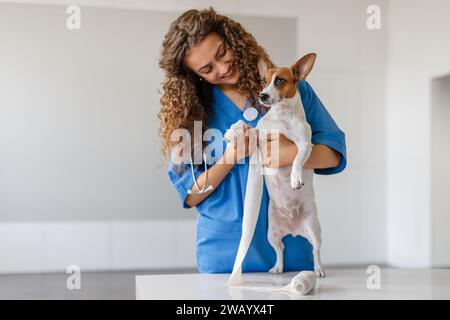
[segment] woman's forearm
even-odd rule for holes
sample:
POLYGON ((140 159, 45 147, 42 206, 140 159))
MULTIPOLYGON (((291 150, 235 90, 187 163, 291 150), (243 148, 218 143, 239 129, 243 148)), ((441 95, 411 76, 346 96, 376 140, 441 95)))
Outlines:
MULTIPOLYGON (((325 145, 321 144, 316 144, 318 145, 313 145, 311 153, 309 158, 305 163, 304 167, 314 169, 333 168, 338 166, 340 161, 341 156, 339 153, 325 145)), ((292 165, 293 162, 298 152, 298 148, 294 143, 290 147, 290 151, 281 159, 279 167, 282 167, 292 165)))
MULTIPOLYGON (((208 186, 211 185, 214 187, 212 190, 202 194, 191 194, 186 196, 185 202, 191 207, 195 207, 215 191, 218 186, 223 180, 234 166, 234 163, 231 161, 225 161, 228 153, 225 152, 223 157, 214 165, 208 169, 208 180, 207 182, 208 186)), ((206 173, 204 172, 196 178, 197 183, 200 189, 204 188, 206 173)), ((195 192, 198 191, 194 183, 190 191, 195 192)))
POLYGON ((325 145, 319 144, 313 146, 310 156, 303 167, 314 169, 318 169, 333 168, 338 166, 340 162, 341 156, 339 153, 325 145))

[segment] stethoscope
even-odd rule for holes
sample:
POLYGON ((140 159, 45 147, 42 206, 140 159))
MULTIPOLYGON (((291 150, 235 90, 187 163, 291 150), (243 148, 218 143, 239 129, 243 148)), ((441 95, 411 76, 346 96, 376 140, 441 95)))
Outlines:
MULTIPOLYGON (((202 194, 210 191, 214 189, 214 186, 210 185, 206 187, 208 183, 208 170, 206 160, 206 154, 203 150, 203 157, 205 169, 205 183, 202 189, 200 189, 197 183, 196 178, 194 172, 194 168, 192 158, 192 156, 190 160, 191 173, 193 178, 195 187, 197 191, 188 190, 187 194, 202 194)), ((252 100, 248 99, 243 111, 243 116, 246 120, 250 122, 256 120, 258 116, 259 112, 253 105, 252 100)))
POLYGON ((191 172, 197 192, 190 190, 187 191, 188 194, 202 194, 210 191, 214 189, 214 186, 210 185, 207 187, 206 187, 208 179, 208 172, 206 160, 206 154, 204 150, 203 152, 203 156, 205 171, 205 183, 202 189, 200 189, 197 183, 196 178, 194 172, 192 157, 191 158, 190 160, 191 172))

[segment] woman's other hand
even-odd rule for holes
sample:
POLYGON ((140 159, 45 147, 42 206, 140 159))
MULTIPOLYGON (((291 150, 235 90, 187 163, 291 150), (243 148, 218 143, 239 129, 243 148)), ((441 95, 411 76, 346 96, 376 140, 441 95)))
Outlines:
POLYGON ((298 150, 297 146, 292 141, 287 138, 283 134, 277 133, 267 133, 269 134, 259 136, 258 144, 262 154, 263 162, 263 166, 270 168, 277 168, 286 166, 292 164, 297 154, 298 150))

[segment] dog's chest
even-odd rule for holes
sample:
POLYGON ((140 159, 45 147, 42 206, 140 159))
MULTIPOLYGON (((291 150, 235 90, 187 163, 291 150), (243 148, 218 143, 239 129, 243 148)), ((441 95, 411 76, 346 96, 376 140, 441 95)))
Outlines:
MULTIPOLYGON (((291 130, 294 125, 295 121, 295 115, 292 111, 288 111, 280 108, 280 110, 269 110, 265 116, 260 119, 257 126, 258 129, 276 130, 280 130, 280 133, 291 130)), ((299 119, 296 120, 299 121, 299 119)))

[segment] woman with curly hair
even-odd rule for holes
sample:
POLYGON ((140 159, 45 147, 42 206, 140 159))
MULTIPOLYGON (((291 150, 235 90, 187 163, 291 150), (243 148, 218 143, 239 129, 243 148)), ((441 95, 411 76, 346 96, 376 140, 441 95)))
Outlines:
MULTIPOLYGON (((181 141, 173 138, 176 131, 181 128, 197 141, 189 145, 188 159, 198 158, 194 151, 198 142, 195 135, 200 133, 201 150, 205 145, 204 133, 210 129, 218 130, 223 135, 228 128, 239 120, 245 121, 246 126, 243 135, 245 153, 238 152, 237 147, 230 147, 220 139, 214 139, 214 145, 220 144, 219 152, 206 161, 208 168, 207 184, 212 186, 212 190, 198 194, 196 184, 202 189, 205 185, 204 163, 195 160, 195 182, 189 164, 176 162, 172 156, 168 162, 168 176, 179 195, 184 208, 196 207, 198 214, 196 247, 199 272, 212 273, 231 272, 239 245, 244 201, 248 169, 248 157, 254 150, 254 144, 249 141, 248 129, 255 126, 267 110, 257 103, 259 93, 263 88, 257 66, 260 61, 269 67, 275 67, 264 48, 258 45, 256 39, 237 22, 225 16, 217 14, 212 7, 206 10, 187 10, 173 22, 163 40, 159 64, 166 74, 162 85, 161 108, 158 114, 161 125, 159 133, 162 140, 162 153, 167 157, 181 141), (249 121, 243 117, 243 110, 251 103, 259 112, 257 118, 249 121)), ((309 84, 305 80, 298 83, 307 120, 311 126, 313 149, 305 167, 314 168, 317 174, 336 174, 346 167, 346 147, 344 134, 338 127, 309 84)), ((259 216, 253 239, 243 264, 243 271, 266 272, 275 264, 275 253, 267 239, 267 217, 269 196, 265 184, 259 216)), ((308 241, 301 237, 286 236, 284 240, 284 271, 314 270, 312 248, 308 241)), ((298 151, 296 145, 280 133, 269 138, 278 140, 279 149, 264 148, 263 157, 267 167, 276 166, 281 167, 291 165, 298 151), (280 159, 274 164, 270 159, 276 156, 280 159)))

